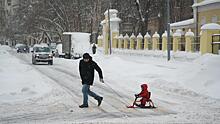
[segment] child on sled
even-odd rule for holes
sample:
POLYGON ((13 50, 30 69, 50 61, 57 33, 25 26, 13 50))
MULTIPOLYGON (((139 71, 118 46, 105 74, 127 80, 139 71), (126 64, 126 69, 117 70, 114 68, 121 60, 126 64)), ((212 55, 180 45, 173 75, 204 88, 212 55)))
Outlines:
POLYGON ((139 94, 135 94, 135 100, 132 106, 128 106, 128 108, 134 108, 136 106, 142 108, 155 108, 154 104, 150 98, 151 94, 152 93, 148 91, 148 88, 147 84, 142 84, 141 87, 141 92, 139 94), (146 104, 148 101, 149 105, 147 107, 146 104), (137 101, 138 98, 140 98, 140 101, 137 101))

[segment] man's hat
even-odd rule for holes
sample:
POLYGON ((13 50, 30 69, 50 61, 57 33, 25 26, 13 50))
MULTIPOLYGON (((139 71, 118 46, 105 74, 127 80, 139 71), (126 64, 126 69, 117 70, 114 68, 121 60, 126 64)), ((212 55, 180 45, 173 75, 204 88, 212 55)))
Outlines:
POLYGON ((91 55, 90 57, 89 53, 84 53, 83 55, 83 59, 91 59, 91 55))

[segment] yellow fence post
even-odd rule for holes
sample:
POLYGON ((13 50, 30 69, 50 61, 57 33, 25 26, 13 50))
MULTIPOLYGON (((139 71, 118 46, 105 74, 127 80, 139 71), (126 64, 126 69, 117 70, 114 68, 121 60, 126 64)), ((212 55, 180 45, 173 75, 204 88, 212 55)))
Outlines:
POLYGON ((123 37, 121 33, 120 36, 118 38, 118 48, 123 48, 123 37))
POLYGON ((194 34, 191 30, 190 28, 187 33, 186 31, 185 38, 186 43, 185 46, 185 51, 188 52, 192 52, 192 44, 194 41, 194 34))
POLYGON ((153 37, 152 40, 153 44, 153 48, 151 49, 155 50, 158 50, 159 48, 159 39, 160 37, 158 33, 156 31, 155 34, 151 37, 153 37))
POLYGON ((162 36, 162 51, 166 51, 167 49, 167 31, 165 31, 162 36))
POLYGON ((101 35, 99 35, 98 38, 98 47, 102 47, 102 46, 103 42, 102 44, 103 40, 103 36, 101 35))
POLYGON ((127 49, 128 49, 129 37, 127 33, 124 37, 124 48, 127 49))
POLYGON ((210 53, 214 52, 211 50, 213 50, 212 45, 213 47, 212 42, 212 35, 215 34, 216 34, 220 32, 219 30, 209 30, 203 29, 201 34, 200 41, 200 50, 201 54, 210 53))
MULTIPOLYGON (((109 34, 107 33, 103 36, 106 36, 103 38, 104 42, 104 51, 105 55, 109 54, 109 45, 110 47, 109 42, 109 34)), ((110 29, 106 29, 108 30, 110 29)), ((105 31, 107 32, 109 31, 105 31)))
POLYGON ((135 38, 136 38, 134 34, 132 32, 132 35, 130 37, 130 49, 135 49, 135 45, 134 47, 135 43, 135 38))
POLYGON ((211 23, 210 24, 206 24, 201 27, 202 31, 200 38, 201 38, 200 41, 200 50, 201 54, 210 53, 214 52, 215 53, 213 48, 211 47, 214 47, 215 48, 213 44, 212 43, 212 35, 215 34, 219 34, 220 32, 220 26, 219 24, 211 23))
POLYGON ((150 42, 151 37, 148 32, 147 32, 144 37, 144 49, 149 49, 149 46, 148 46, 150 42))
POLYGON ((113 48, 118 48, 118 35, 115 35, 113 38, 113 48))
POLYGON ((179 46, 181 35, 179 32, 175 32, 173 35, 173 51, 175 52, 180 49, 179 46))
POLYGON ((139 50, 143 48, 143 41, 142 43, 143 39, 143 37, 140 32, 137 37, 137 49, 139 49, 139 50))

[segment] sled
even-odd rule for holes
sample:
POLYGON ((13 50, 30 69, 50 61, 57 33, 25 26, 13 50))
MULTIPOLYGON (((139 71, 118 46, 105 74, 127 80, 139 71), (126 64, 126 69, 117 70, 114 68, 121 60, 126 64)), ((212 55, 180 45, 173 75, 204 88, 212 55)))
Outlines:
POLYGON ((142 107, 136 106, 125 106, 128 108, 134 108, 147 109, 154 109, 158 107, 152 106, 146 106, 142 107))

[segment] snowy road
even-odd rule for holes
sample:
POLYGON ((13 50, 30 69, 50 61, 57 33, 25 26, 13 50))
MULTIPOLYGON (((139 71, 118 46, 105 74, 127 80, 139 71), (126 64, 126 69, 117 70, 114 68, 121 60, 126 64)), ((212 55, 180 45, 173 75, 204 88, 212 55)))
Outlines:
MULTIPOLYGON (((35 65, 31 64, 31 54, 16 54, 13 50, 9 50, 9 53, 21 61, 22 64, 28 65, 30 69, 42 75, 42 77, 48 84, 52 86, 52 90, 40 97, 29 98, 29 99, 22 101, 17 101, 13 103, 4 103, 0 104, 0 124, 9 124, 14 123, 19 124, 32 123, 36 124, 40 123, 51 124, 78 123, 93 122, 132 123, 180 123, 178 122, 187 123, 220 123, 220 101, 217 99, 211 98, 195 92, 173 82, 168 81, 162 78, 156 78, 159 74, 152 73, 145 75, 142 74, 138 76, 147 76, 148 79, 155 79, 150 82, 154 96, 153 100, 159 108, 155 109, 127 109, 125 106, 132 103, 134 91, 139 91, 137 90, 132 90, 132 87, 120 84, 118 78, 125 78, 126 74, 116 74, 114 75, 111 73, 113 70, 106 68, 104 62, 99 62, 105 69, 104 75, 106 75, 105 80, 106 84, 101 84, 97 80, 93 88, 91 89, 104 96, 103 104, 99 107, 97 107, 97 101, 90 99, 89 103, 90 107, 87 109, 81 109, 78 107, 81 103, 82 99, 81 86, 78 71, 78 60, 73 60, 55 59, 53 67, 45 64, 35 65), (69 111, 73 109, 73 113, 69 111)), ((147 64, 156 68, 170 70, 181 68, 179 66, 167 65, 165 66, 159 63, 154 63, 148 62, 147 64)), ((120 57, 128 62, 146 65, 143 61, 132 61, 131 59, 120 57)), ((125 83, 129 78, 124 80, 125 83)), ((187 65, 191 63, 183 63, 187 65)))

